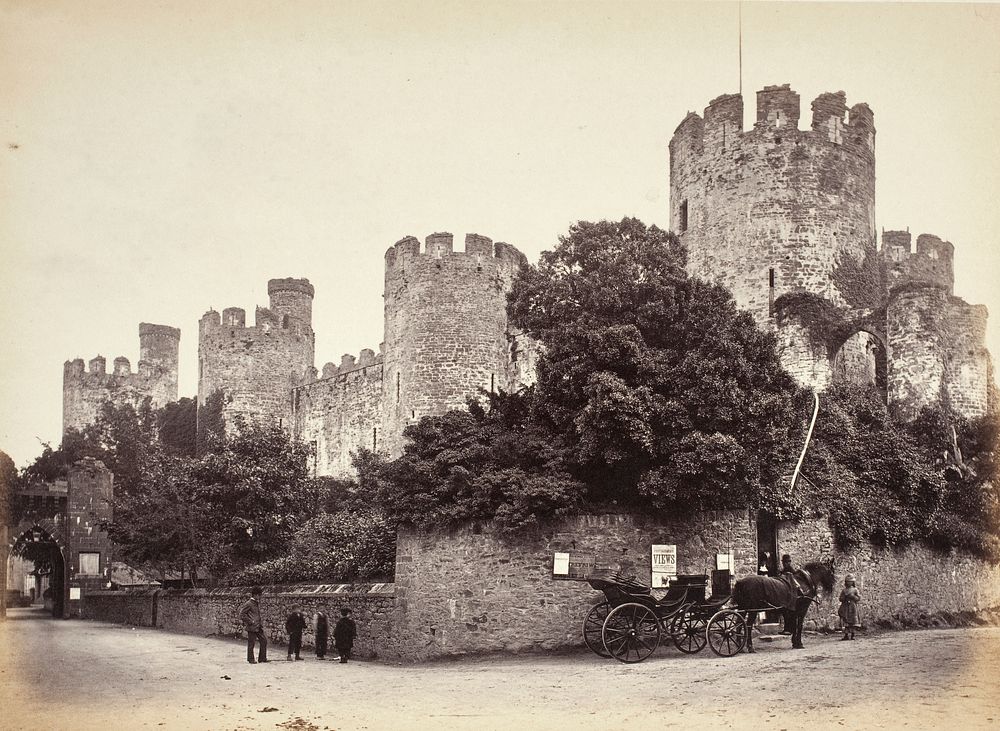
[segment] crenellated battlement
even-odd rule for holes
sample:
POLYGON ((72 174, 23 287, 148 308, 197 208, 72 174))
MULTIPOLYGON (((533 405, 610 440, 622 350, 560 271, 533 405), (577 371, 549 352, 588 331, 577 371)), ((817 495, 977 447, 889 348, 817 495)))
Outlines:
POLYGON ((130 404, 137 408, 148 397, 155 408, 177 399, 177 374, 180 331, 172 327, 147 323, 139 323, 140 357, 136 371, 132 370, 130 358, 122 356, 114 357, 111 373, 107 367, 107 359, 102 355, 95 356, 85 365, 83 359, 77 358, 64 362, 63 389, 63 429, 75 428, 81 430, 95 421, 103 403, 110 402, 117 405, 130 404))
POLYGON ((314 335, 311 325, 312 303, 316 291, 307 278, 277 278, 268 280, 269 307, 255 306, 253 325, 247 324, 247 311, 240 307, 226 307, 221 313, 211 308, 199 320, 199 367, 198 398, 204 404, 217 390, 226 394, 222 421, 229 427, 239 418, 272 421, 292 428, 292 391, 299 386, 316 380, 317 373, 314 364, 314 335))
POLYGON ((907 286, 929 286, 944 289, 949 295, 953 293, 954 285, 954 274, 953 270, 954 248, 953 244, 931 234, 922 234, 917 237, 916 248, 911 250, 911 234, 907 231, 884 231, 882 238, 882 255, 885 267, 887 289, 891 292, 907 286))
POLYGON ((450 261, 461 264, 473 261, 480 270, 487 268, 515 271, 526 262, 526 257, 515 247, 502 242, 493 242, 490 238, 474 233, 466 234, 464 241, 464 250, 458 252, 454 248, 454 237, 451 233, 441 232, 428 235, 423 244, 415 237, 407 236, 399 240, 385 252, 386 272, 404 268, 411 262, 416 265, 425 265, 429 261, 435 261, 439 267, 450 261))
POLYGON ((351 354, 344 354, 339 365, 329 362, 323 365, 321 375, 322 379, 334 378, 355 371, 382 364, 385 358, 381 352, 377 354, 371 349, 363 349, 357 357, 351 354))
POLYGON ((267 290, 269 296, 286 292, 307 295, 310 299, 314 297, 314 286, 305 278, 276 278, 268 281, 267 290))
POLYGON ((820 143, 841 145, 858 154, 869 156, 874 155, 874 116, 867 104, 858 103, 848 109, 844 91, 822 93, 811 102, 811 124, 810 129, 800 130, 801 98, 788 84, 768 86, 756 93, 756 122, 751 130, 743 130, 744 101, 740 94, 726 94, 713 99, 704 110, 703 117, 691 111, 676 129, 670 144, 671 157, 685 157, 719 153, 744 144, 747 150, 763 141, 804 145, 820 143))

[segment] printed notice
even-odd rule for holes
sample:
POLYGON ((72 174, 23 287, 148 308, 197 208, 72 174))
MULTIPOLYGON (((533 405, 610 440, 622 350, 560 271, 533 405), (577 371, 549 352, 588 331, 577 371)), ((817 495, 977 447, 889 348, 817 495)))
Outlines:
POLYGON ((570 557, 569 553, 556 552, 554 555, 553 574, 556 576, 568 576, 569 572, 569 567, 570 557))
POLYGON ((677 549, 676 545, 653 544, 651 548, 651 587, 656 588, 668 587, 670 579, 676 577, 677 571, 677 549))

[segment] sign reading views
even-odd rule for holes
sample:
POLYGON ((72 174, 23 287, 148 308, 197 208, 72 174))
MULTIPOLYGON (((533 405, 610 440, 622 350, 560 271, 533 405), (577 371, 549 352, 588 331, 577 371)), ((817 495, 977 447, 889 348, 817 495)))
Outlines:
POLYGON ((652 576, 651 587, 656 588, 669 587, 669 580, 677 575, 677 545, 653 544, 651 548, 651 558, 652 576))

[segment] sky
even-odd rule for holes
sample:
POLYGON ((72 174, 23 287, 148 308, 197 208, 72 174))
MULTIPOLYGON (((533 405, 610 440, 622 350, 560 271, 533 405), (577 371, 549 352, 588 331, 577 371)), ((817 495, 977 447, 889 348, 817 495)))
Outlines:
POLYGON ((802 127, 809 123, 809 102, 821 92, 844 90, 849 106, 864 100, 874 109, 876 129, 876 221, 879 228, 936 234, 955 243, 956 294, 991 309, 988 345, 1000 354, 1000 297, 995 282, 1000 265, 1000 6, 982 4, 536 2, 532 3, 128 2, 0 0, 0 445, 22 467, 60 437, 63 361, 77 357, 138 358, 138 322, 166 324, 181 328, 180 397, 197 392, 197 322, 209 308, 266 306, 268 278, 307 277, 315 286, 316 366, 382 342, 383 251, 405 235, 476 232, 517 246, 533 261, 576 221, 632 216, 668 228, 668 141, 688 110, 700 113, 713 97, 743 89, 748 127, 753 123, 755 90, 788 82, 803 98, 802 127))

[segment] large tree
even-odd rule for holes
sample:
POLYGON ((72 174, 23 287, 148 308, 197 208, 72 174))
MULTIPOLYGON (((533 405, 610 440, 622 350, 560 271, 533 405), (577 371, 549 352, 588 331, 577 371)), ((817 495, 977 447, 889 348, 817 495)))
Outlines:
POLYGON ((789 469, 787 445, 794 422, 794 383, 779 363, 772 335, 760 331, 749 314, 739 311, 725 288, 687 276, 685 249, 674 235, 629 217, 621 221, 581 222, 573 225, 554 250, 543 253, 539 264, 522 272, 509 298, 510 322, 541 341, 545 352, 539 360, 535 410, 560 436, 576 446, 574 472, 588 483, 592 496, 644 503, 663 509, 712 507, 774 501, 781 474, 789 469))

